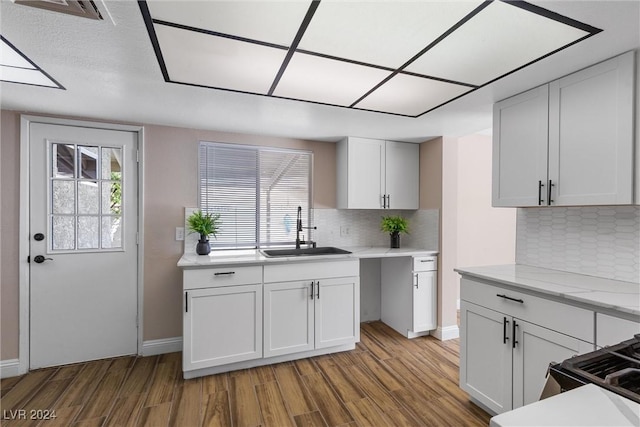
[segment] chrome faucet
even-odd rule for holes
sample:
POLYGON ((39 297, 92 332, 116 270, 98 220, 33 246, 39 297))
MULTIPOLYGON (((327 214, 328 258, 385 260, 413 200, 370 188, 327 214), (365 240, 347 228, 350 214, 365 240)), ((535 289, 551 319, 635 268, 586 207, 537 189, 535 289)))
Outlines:
POLYGON ((297 209, 296 232, 296 249, 300 249, 302 244, 308 244, 313 246, 311 247, 316 247, 316 243, 310 240, 308 242, 300 239, 300 233, 305 229, 314 230, 318 227, 303 227, 302 222, 302 209, 299 205, 297 209))

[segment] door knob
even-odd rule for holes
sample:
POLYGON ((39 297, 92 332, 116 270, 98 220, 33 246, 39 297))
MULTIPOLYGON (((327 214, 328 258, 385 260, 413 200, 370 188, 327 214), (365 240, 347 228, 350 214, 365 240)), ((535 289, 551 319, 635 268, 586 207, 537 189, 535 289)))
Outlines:
POLYGON ((46 258, 42 255, 38 255, 34 257, 34 262, 38 263, 42 263, 46 260, 54 260, 51 258, 46 258))
POLYGON ((45 237, 43 233, 38 233, 34 234, 34 240, 39 241, 45 240, 44 239, 45 237))

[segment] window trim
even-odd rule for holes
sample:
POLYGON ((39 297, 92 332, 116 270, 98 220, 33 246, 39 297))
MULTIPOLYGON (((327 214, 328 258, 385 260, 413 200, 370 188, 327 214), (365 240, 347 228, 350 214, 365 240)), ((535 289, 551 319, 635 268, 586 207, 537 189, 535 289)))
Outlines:
POLYGON ((295 148, 279 147, 225 142, 213 141, 199 140, 198 145, 197 176, 196 182, 197 200, 197 206, 200 210, 202 206, 202 193, 200 185, 200 167, 202 160, 201 147, 206 146, 249 150, 258 152, 258 160, 256 182, 256 210, 255 214, 256 222, 255 245, 251 245, 230 247, 219 247, 211 246, 212 251, 238 250, 257 249, 290 245, 295 244, 295 241, 278 243, 269 245, 261 245, 260 237, 261 229, 260 213, 261 209, 261 204, 260 197, 261 193, 260 180, 260 164, 259 160, 260 152, 278 152, 308 154, 310 158, 308 185, 309 190, 308 195, 309 199, 307 216, 309 223, 304 226, 310 226, 313 221, 313 216, 312 216, 314 200, 313 182, 314 174, 314 154, 313 150, 295 148))

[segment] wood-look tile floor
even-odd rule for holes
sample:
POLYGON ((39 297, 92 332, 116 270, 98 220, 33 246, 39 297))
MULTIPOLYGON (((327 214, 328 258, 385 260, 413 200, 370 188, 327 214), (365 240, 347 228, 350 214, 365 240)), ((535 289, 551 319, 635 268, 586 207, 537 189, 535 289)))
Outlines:
POLYGON ((490 415, 468 401, 468 395, 458 388, 458 340, 442 342, 430 337, 408 340, 380 322, 361 324, 361 341, 355 350, 346 352, 187 380, 182 379, 181 352, 149 357, 125 357, 33 371, 23 376, 3 379, 1 385, 2 426, 38 425, 47 427, 60 426, 241 426, 488 426, 490 415), (28 419, 32 416, 41 417, 54 410, 57 418, 49 420, 28 419), (25 410, 23 419, 17 410, 25 410))

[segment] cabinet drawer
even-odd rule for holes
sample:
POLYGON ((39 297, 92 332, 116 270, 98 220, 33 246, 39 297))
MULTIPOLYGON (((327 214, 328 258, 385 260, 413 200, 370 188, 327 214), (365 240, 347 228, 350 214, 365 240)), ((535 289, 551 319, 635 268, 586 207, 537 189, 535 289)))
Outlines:
POLYGON ((594 343, 594 334, 595 328, 593 311, 588 310, 520 292, 479 282, 463 277, 461 281, 461 299, 547 328, 582 340, 590 343, 594 343))
POLYGON ((437 270, 437 257, 433 256, 422 256, 420 257, 413 257, 413 271, 432 271, 437 270))
POLYGON ((230 267, 195 269, 188 269, 183 271, 183 289, 192 289, 212 287, 217 287, 232 286, 248 284, 258 284, 262 283, 262 266, 256 266, 240 267, 230 266, 230 267))
POLYGON ((359 259, 348 259, 348 260, 313 262, 292 262, 285 264, 264 265, 264 283, 282 282, 304 280, 313 280, 323 278, 330 278, 359 276, 359 259))

